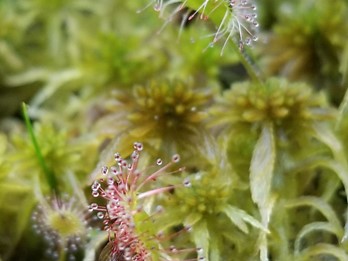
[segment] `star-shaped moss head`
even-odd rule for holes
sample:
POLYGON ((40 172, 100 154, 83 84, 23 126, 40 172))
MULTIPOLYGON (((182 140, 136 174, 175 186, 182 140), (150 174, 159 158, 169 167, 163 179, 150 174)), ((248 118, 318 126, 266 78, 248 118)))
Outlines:
POLYGON ((275 26, 267 44, 262 52, 265 71, 272 75, 279 74, 286 76, 292 79, 305 79, 313 81, 337 78, 340 64, 344 60, 341 58, 344 45, 348 38, 347 29, 347 14, 348 10, 347 5, 344 1, 336 1, 332 2, 319 0, 320 1, 307 1, 297 5, 285 14, 281 16, 280 21, 275 26))
POLYGON ((189 145, 194 145, 197 140, 204 131, 204 120, 207 115, 205 110, 212 95, 201 89, 193 88, 191 85, 181 81, 175 81, 171 82, 165 81, 154 81, 149 84, 136 86, 130 91, 115 91, 113 99, 108 99, 106 113, 100 122, 104 131, 108 132, 112 135, 123 133, 127 143, 131 140, 140 140, 144 143, 150 143, 161 150, 164 148, 170 152, 176 153, 177 152, 181 153, 180 149, 189 147, 189 145))
POLYGON ((281 137, 292 138, 302 136, 310 127, 315 122, 326 120, 331 118, 333 113, 328 106, 324 95, 320 93, 313 93, 310 87, 303 83, 290 83, 284 79, 274 78, 269 78, 266 83, 262 84, 247 82, 233 84, 230 90, 225 91, 220 101, 216 104, 212 110, 213 119, 211 123, 218 125, 222 125, 230 129, 248 126, 249 131, 251 126, 255 127, 259 127, 266 123, 272 123, 281 137))

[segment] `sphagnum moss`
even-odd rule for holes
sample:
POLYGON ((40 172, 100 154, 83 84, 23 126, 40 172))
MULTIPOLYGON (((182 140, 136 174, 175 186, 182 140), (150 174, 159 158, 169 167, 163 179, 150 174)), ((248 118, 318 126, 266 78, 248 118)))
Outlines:
POLYGON ((299 139, 310 132, 310 129, 313 123, 333 119, 334 114, 334 110, 329 107, 323 94, 315 93, 305 83, 291 83, 283 79, 275 78, 271 78, 263 84, 257 84, 249 82, 237 83, 231 86, 231 89, 224 92, 222 98, 211 108, 211 113, 214 117, 212 120, 212 126, 217 125, 221 125, 230 130, 245 125, 249 126, 249 128, 261 128, 264 124, 271 123, 274 125, 279 135, 293 141, 299 139))
MULTIPOLYGON (((180 81, 153 81, 147 85, 137 85, 130 91, 115 91, 113 97, 115 98, 108 98, 105 103, 106 113, 100 120, 98 124, 104 133, 113 133, 109 137, 122 134, 123 139, 123 143, 133 140, 139 140, 145 144, 150 144, 158 150, 165 151, 165 154, 181 153, 186 150, 192 150, 195 143, 200 141, 206 130, 204 122, 207 116, 206 110, 211 100, 211 93, 199 88, 194 88, 191 84, 180 81)), ((118 145, 122 152, 122 140, 118 145)))
MULTIPOLYGON (((143 230, 156 228, 157 218, 168 212, 174 213, 163 221, 180 224, 171 230, 175 232, 199 218, 190 232, 173 241, 177 249, 159 241, 165 252, 172 254, 180 252, 182 247, 209 242, 209 248, 204 247, 203 252, 208 251, 210 260, 236 261, 259 260, 256 255, 259 230, 246 225, 247 213, 261 220, 262 226, 271 230, 269 234, 262 233, 262 261, 325 260, 347 260, 347 228, 343 228, 344 214, 346 210, 347 164, 344 151, 345 133, 345 118, 341 122, 338 139, 333 131, 330 110, 317 94, 307 90, 313 87, 335 92, 336 102, 343 97, 335 86, 343 87, 340 73, 345 74, 347 55, 341 55, 347 41, 347 1, 303 0, 252 1, 248 0, 162 0, 126 1, 119 0, 85 1, 1 0, 0 22, 0 69, 2 88, 22 87, 31 91, 33 85, 42 87, 34 101, 40 115, 39 124, 45 124, 58 118, 61 126, 70 125, 81 131, 68 134, 68 141, 84 133, 100 145, 100 132, 85 126, 86 116, 76 121, 74 115, 89 115, 89 98, 104 94, 111 85, 124 94, 125 100, 115 100, 116 107, 107 107, 105 116, 112 120, 99 121, 110 139, 114 137, 124 144, 137 135, 147 144, 153 144, 152 151, 164 150, 166 155, 181 151, 182 157, 196 162, 186 169, 192 179, 184 182, 187 187, 176 187, 147 202, 149 207, 126 215, 121 214, 138 208, 126 200, 114 213, 130 232, 132 228, 127 217, 131 216, 137 226, 134 233, 144 244, 144 249, 153 251, 151 241, 157 246, 158 241, 142 237, 157 232, 143 230), (167 105, 162 101, 173 95, 165 92, 160 101, 138 102, 148 93, 126 91, 132 84, 165 77, 180 79, 190 78, 207 87, 221 80, 217 74, 224 59, 207 59, 207 52, 193 51, 188 42, 199 42, 202 35, 212 42, 199 45, 196 49, 218 50, 216 40, 225 41, 224 55, 233 50, 233 54, 246 68, 254 83, 235 84, 215 106, 217 114, 211 114, 215 136, 195 135, 204 130, 204 119, 198 123, 181 116, 187 114, 177 98, 171 105, 174 113, 165 115, 168 120, 153 119, 157 105, 167 105), (208 163, 196 158, 202 151, 202 146, 210 138, 214 142, 219 139, 221 147, 207 150, 211 154, 233 158, 243 166, 237 169, 251 184, 250 188, 234 190, 235 181, 233 175, 218 177, 227 163, 215 163, 218 175, 203 167, 208 163), (246 51, 252 58, 257 45, 250 49, 247 44, 264 33, 274 35, 256 58, 270 61, 260 68, 293 79, 309 79, 317 85, 301 88, 299 84, 265 78, 263 83, 238 51, 246 51), (136 10, 150 2, 164 19, 181 20, 181 33, 189 41, 177 43, 175 34, 168 35, 167 42, 153 34, 161 21, 144 16, 145 11, 135 14, 136 10), (275 30, 271 32, 261 24, 261 34, 255 33, 258 23, 253 3, 258 5, 259 15, 277 5, 275 12, 266 14, 275 30), (167 196, 182 200, 183 204, 164 205, 164 212, 153 210, 158 198, 167 200, 167 196), (289 198, 299 207, 293 210, 282 208, 289 198), (303 203, 311 197, 317 204, 306 204, 308 211, 303 209, 303 203), (188 34, 187 27, 198 32, 193 37, 188 34), (66 72, 78 72, 78 76, 64 76, 66 72), (200 23, 204 28, 195 26, 200 18, 207 21, 200 23), (173 51, 174 47, 185 48, 184 52, 173 51), (192 150, 189 157, 184 157, 188 147, 192 150), (308 148, 305 139, 316 146, 308 148), (284 150, 295 147, 292 154, 284 150), (273 210, 273 199, 273 193, 277 195, 273 210), (219 212, 222 203, 228 205, 219 212), (174 130, 175 124, 182 128, 174 130), (285 93, 294 89, 296 93, 285 93), (273 83, 279 87, 270 88, 273 83)), ((1 245, 1 260, 39 259, 36 251, 40 246, 27 237, 17 244, 25 225, 25 220, 31 204, 21 200, 30 198, 31 176, 35 169, 32 153, 28 153, 30 143, 11 144, 21 160, 24 153, 28 161, 8 161, 7 152, 2 153, 1 180, 1 219, 6 226, 1 226, 1 242, 10 242, 1 245), (3 255, 4 245, 16 250, 3 255), (29 182, 24 191, 21 182, 29 182)), ((82 176, 76 170, 92 161, 92 157, 71 158, 70 150, 57 141, 47 147, 52 153, 47 163, 59 173, 67 172, 82 176)), ((48 224, 64 236, 72 233, 76 220, 65 212, 60 215, 52 214, 48 224)), ((110 254, 115 242, 111 240, 100 258, 122 261, 128 257, 122 249, 114 256, 110 254)), ((164 176, 143 187, 145 192, 162 183, 171 186, 182 177, 164 176)), ((85 250, 95 255, 99 234, 106 239, 105 233, 94 231, 93 238, 85 250)), ((94 148, 85 150, 94 155, 101 152, 94 148)), ((61 191, 70 190, 66 183, 62 183, 61 191)), ((196 109, 204 112, 208 102, 196 109)), ((168 230, 164 229, 159 239, 165 238, 168 230)), ((144 198, 139 199, 140 194, 134 196, 140 205, 144 198)), ((99 101, 102 109, 105 104, 105 99, 99 101)), ((45 145, 40 144, 43 152, 47 152, 45 145)), ((120 227, 115 227, 115 233, 121 232, 120 227)), ((163 36, 170 30, 161 30, 163 36)), ((101 182, 103 189, 109 185, 101 182)), ((85 260, 95 260, 88 255, 85 260)))
MULTIPOLYGON (((57 177, 61 182, 65 182, 63 178, 69 166, 74 166, 75 171, 81 171, 85 166, 78 164, 79 158, 80 160, 83 144, 82 147, 70 139, 67 130, 60 130, 50 123, 38 124, 34 127, 43 158, 46 163, 48 168, 58 175, 57 177)), ((43 171, 38 160, 37 161, 36 153, 31 141, 28 137, 17 134, 12 136, 14 151, 9 156, 9 162, 21 162, 21 164, 15 164, 13 168, 15 172, 21 172, 26 180, 32 180, 35 175, 43 176, 43 171)))
MULTIPOLYGON (((176 188, 173 194, 163 199, 163 205, 167 207, 167 211, 163 216, 163 223, 166 222, 177 225, 193 227, 190 233, 191 240, 198 246, 202 246, 204 251, 205 257, 211 260, 224 260, 223 257, 228 256, 229 248, 234 248, 236 256, 244 254, 252 256, 255 254, 241 246, 250 233, 256 233, 255 231, 250 232, 248 224, 257 231, 265 229, 256 218, 250 215, 245 211, 246 207, 242 209, 232 204, 236 192, 233 188, 237 183, 230 175, 231 170, 224 165, 222 169, 213 167, 205 170, 201 170, 187 177, 185 183, 187 188, 176 188), (223 232, 228 226, 230 233, 223 232)), ((256 241, 248 241, 256 247, 256 241)), ((243 204, 248 204, 246 200, 243 204)))
POLYGON ((309 80, 319 86, 331 80, 340 80, 339 69, 340 64, 344 62, 341 56, 344 48, 344 44, 347 40, 347 31, 348 29, 346 19, 348 11, 346 4, 340 0, 331 3, 320 0, 303 2, 292 7, 292 11, 285 12, 281 15, 280 20, 274 27, 273 32, 269 34, 269 41, 263 48, 261 61, 265 72, 269 75, 273 75, 278 74, 293 80, 309 80))

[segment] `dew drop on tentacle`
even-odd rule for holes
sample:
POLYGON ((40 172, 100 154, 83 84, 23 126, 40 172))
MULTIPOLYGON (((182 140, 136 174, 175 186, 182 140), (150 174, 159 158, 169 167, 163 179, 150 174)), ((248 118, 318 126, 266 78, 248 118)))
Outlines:
POLYGON ((143 144, 139 142, 135 142, 133 146, 134 149, 138 151, 138 152, 143 150, 143 144))
POLYGON ((159 157, 156 162, 157 165, 160 166, 164 163, 163 162, 159 157))
POLYGON ((127 168, 128 166, 128 164, 126 160, 122 160, 120 163, 120 164, 122 167, 123 168, 127 168))
POLYGON ((107 180, 107 184, 109 185, 113 185, 114 183, 114 179, 111 177, 110 176, 107 180))
POLYGON ((107 175, 108 173, 108 167, 107 166, 103 166, 101 170, 103 175, 107 175))
POLYGON ((112 166, 111 168, 110 166, 110 170, 112 174, 116 176, 116 175, 120 174, 119 173, 116 167, 112 166))
POLYGON ((172 253, 176 253, 177 251, 176 247, 172 245, 171 244, 170 248, 169 248, 172 253))
POLYGON ((192 231, 192 226, 188 225, 187 225, 184 227, 185 231, 190 232, 192 231))
POLYGON ((114 159, 116 160, 117 163, 121 158, 121 157, 119 153, 115 153, 114 155, 114 159))
POLYGON ((104 217, 104 213, 103 212, 99 212, 98 211, 97 216, 99 219, 103 219, 104 217))
POLYGON ((98 191, 98 190, 100 187, 100 183, 98 181, 94 181, 91 187, 92 190, 94 191, 98 191))
POLYGON ((91 203, 91 205, 89 207, 90 211, 91 209, 92 211, 97 209, 98 208, 98 204, 96 203, 91 203))
POLYGON ((134 150, 131 156, 132 160, 134 161, 138 159, 139 158, 139 154, 138 150, 134 150))
POLYGON ((191 187, 192 184, 191 184, 190 180, 186 178, 183 183, 185 187, 191 187))
POLYGON ((161 205, 157 205, 155 211, 157 213, 162 213, 164 210, 163 206, 161 205))
POLYGON ((172 157, 172 162, 174 163, 178 163, 180 160, 180 155, 178 154, 174 154, 172 157))
POLYGON ((198 255, 204 254, 203 253, 203 248, 199 247, 197 247, 196 250, 198 255))
POLYGON ((248 36, 245 40, 245 45, 250 46, 251 44, 251 38, 249 37, 248 36))
POLYGON ((153 9, 157 12, 161 11, 162 7, 162 1, 156 1, 156 3, 154 5, 153 9))

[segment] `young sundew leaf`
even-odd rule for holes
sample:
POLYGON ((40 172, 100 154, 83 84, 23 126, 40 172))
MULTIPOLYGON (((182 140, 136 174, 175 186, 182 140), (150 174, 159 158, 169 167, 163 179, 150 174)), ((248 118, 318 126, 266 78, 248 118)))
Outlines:
MULTIPOLYGON (((273 206, 274 200, 271 195, 271 187, 275 162, 276 155, 273 124, 267 122, 262 129, 261 135, 258 140, 253 153, 250 169, 250 183, 252 199, 258 205, 260 212, 263 225, 267 230, 273 206)), ((267 241, 266 232, 261 232, 259 241, 260 255, 262 261, 268 260, 267 241)))

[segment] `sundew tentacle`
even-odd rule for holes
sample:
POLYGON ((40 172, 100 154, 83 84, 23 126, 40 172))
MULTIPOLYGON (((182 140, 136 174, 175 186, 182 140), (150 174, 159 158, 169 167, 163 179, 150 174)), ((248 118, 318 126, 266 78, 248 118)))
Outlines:
MULTIPOLYGON (((35 232, 43 237, 47 244, 46 255, 51 260, 57 260, 63 256, 67 256, 71 260, 75 260, 75 253, 85 244, 88 234, 90 217, 88 212, 75 197, 69 197, 65 195, 40 200, 39 204, 32 214, 33 228, 35 232)), ((98 208, 94 204, 92 208, 98 208)))
MULTIPOLYGON (((167 170, 173 165, 178 163, 181 157, 177 154, 173 155, 171 162, 161 166, 164 162, 157 158, 156 165, 162 167, 148 175, 143 171, 139 169, 140 154, 143 149, 143 144, 136 142, 133 147, 134 149, 130 157, 130 162, 123 158, 117 152, 115 155, 116 166, 108 167, 102 167, 101 171, 103 178, 99 180, 95 180, 91 186, 92 192, 92 196, 106 201, 105 205, 94 203, 90 204, 89 209, 91 212, 95 211, 98 219, 102 220, 104 230, 108 232, 109 242, 98 259, 103 261, 112 260, 137 260, 141 261, 154 260, 177 260, 176 257, 183 261, 188 252, 192 258, 192 253, 196 252, 197 260, 204 260, 199 250, 191 248, 184 248, 184 249, 173 247, 166 248, 170 240, 185 232, 189 232, 192 228, 185 228, 181 231, 173 234, 164 236, 162 232, 157 232, 160 228, 156 226, 156 217, 161 214, 166 210, 161 206, 157 206, 148 212, 145 199, 171 190, 179 186, 187 186, 184 180, 183 184, 171 185, 147 190, 143 191, 151 182, 156 180, 165 174, 174 173, 167 170)), ((174 172, 182 171, 182 167, 179 170, 174 172)))
POLYGON ((254 42, 258 40, 258 30, 259 24, 257 20, 257 7, 254 0, 203 0, 199 1, 195 0, 188 0, 182 1, 174 0, 165 2, 157 0, 154 3, 154 9, 159 12, 162 18, 166 9, 172 5, 177 5, 177 7, 173 9, 167 17, 167 21, 166 24, 185 7, 195 10, 188 16, 184 16, 184 19, 192 20, 196 16, 203 20, 211 19, 217 25, 217 30, 214 34, 212 44, 222 39, 224 40, 222 53, 230 39, 236 40, 241 50, 245 46, 250 46, 254 42))

